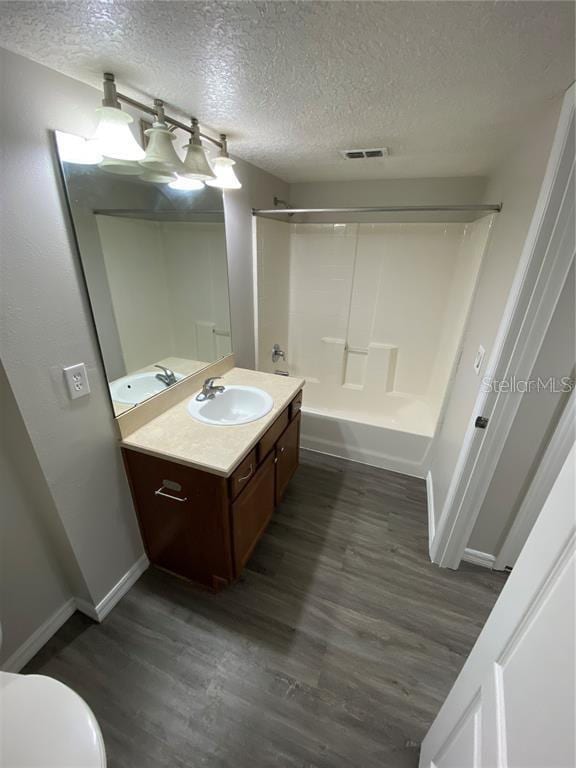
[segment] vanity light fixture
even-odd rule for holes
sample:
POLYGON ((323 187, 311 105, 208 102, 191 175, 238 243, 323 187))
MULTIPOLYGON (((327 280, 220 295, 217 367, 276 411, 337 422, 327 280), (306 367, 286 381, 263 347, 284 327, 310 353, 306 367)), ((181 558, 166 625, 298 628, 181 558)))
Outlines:
POLYGON ((212 165, 217 178, 207 180, 206 184, 225 190, 230 189, 238 189, 243 187, 237 177, 233 168, 235 161, 229 157, 227 149, 227 139, 225 134, 220 134, 221 150, 220 155, 212 160, 212 165))
POLYGON ((164 106, 161 100, 156 99, 154 103, 156 112, 156 118, 151 128, 145 131, 148 141, 145 157, 138 162, 147 171, 172 176, 169 180, 175 180, 175 173, 183 174, 185 169, 173 146, 176 137, 169 129, 164 117, 164 106))
POLYGON ((205 186, 202 180, 179 176, 177 178, 169 183, 169 187, 176 190, 181 191, 193 191, 202 189, 205 186))
POLYGON ((209 163, 204 149, 201 142, 198 120, 194 116, 191 120, 191 137, 190 141, 186 147, 187 150, 184 165, 186 170, 181 174, 189 179, 194 179, 204 181, 214 179, 215 175, 209 163))
POLYGON ((187 190, 200 189, 204 181, 212 186, 224 189, 239 189, 241 185, 233 169, 235 161, 228 157, 226 137, 223 133, 218 140, 209 135, 201 133, 197 118, 192 118, 189 126, 174 118, 164 114, 164 102, 156 98, 152 107, 117 91, 113 73, 104 73, 102 106, 98 108, 99 122, 95 133, 91 140, 79 139, 75 150, 70 146, 62 156, 63 161, 84 164, 98 164, 103 170, 117 174, 141 176, 142 180, 154 183, 169 183, 174 189, 187 190), (155 117, 152 127, 145 132, 149 139, 145 152, 138 143, 129 127, 133 120, 132 116, 122 111, 121 103, 155 117), (175 127, 188 133, 192 136, 186 147, 185 160, 181 160, 173 146, 175 127), (210 142, 220 149, 220 155, 210 163, 201 140, 210 142))
POLYGON ((129 127, 133 120, 130 115, 122 111, 118 99, 113 75, 109 73, 104 73, 104 96, 101 107, 96 110, 99 120, 95 133, 90 142, 92 149, 104 157, 100 165, 104 170, 127 175, 140 175, 141 170, 137 163, 145 154, 133 135, 129 127))
POLYGON ((178 178, 176 174, 168 171, 163 171, 145 170, 140 177, 142 181, 160 184, 170 184, 178 178))

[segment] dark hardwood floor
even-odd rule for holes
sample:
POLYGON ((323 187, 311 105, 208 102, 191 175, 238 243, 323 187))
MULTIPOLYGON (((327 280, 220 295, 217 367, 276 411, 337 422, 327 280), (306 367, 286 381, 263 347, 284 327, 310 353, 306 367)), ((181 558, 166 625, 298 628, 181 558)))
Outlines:
POLYGON ((76 690, 89 704, 102 726, 110 768, 269 768, 395 768, 418 765, 419 744, 463 664, 504 583, 505 576, 464 563, 458 572, 438 569, 429 562, 425 484, 420 480, 302 451, 302 464, 239 584, 216 596, 151 568, 99 626, 77 612, 24 670, 56 677, 76 690))

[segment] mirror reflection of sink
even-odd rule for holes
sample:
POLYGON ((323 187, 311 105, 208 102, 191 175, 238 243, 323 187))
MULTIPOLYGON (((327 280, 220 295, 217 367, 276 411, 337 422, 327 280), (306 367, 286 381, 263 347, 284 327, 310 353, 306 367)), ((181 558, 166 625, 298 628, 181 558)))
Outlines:
POLYGON ((258 388, 246 386, 232 385, 225 387, 224 392, 216 394, 213 399, 198 401, 194 398, 188 402, 188 411, 193 418, 204 423, 215 425, 236 425, 249 423, 263 417, 271 411, 274 401, 269 394, 258 388))
MULTIPOLYGON (((158 371, 145 371, 143 372, 131 374, 116 380, 109 384, 112 400, 119 403, 128 404, 137 404, 146 399, 154 395, 167 389, 166 385, 156 377, 158 371)), ((184 378, 184 374, 180 373, 175 373, 176 380, 179 381, 184 378)))

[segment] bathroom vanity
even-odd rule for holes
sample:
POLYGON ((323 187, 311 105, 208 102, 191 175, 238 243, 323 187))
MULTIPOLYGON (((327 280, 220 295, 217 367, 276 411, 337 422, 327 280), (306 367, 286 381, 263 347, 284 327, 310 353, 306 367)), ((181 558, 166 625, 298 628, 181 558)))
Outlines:
POLYGON ((298 464, 302 379, 236 368, 232 349, 223 190, 208 185, 189 193, 166 194, 160 183, 139 183, 96 166, 85 167, 70 161, 65 148, 78 138, 57 132, 56 139, 70 212, 121 446, 124 462, 148 558, 152 564, 216 590, 237 579, 263 533, 298 464), (195 400, 207 379, 221 376, 224 392, 208 392, 207 400, 195 400))
POLYGON ((302 393, 302 380, 234 368, 222 376, 222 383, 258 386, 271 395, 274 401, 273 409, 263 418, 241 425, 217 426, 200 423, 192 418, 187 410, 188 397, 122 439, 122 452, 142 535, 150 563, 215 590, 223 588, 238 578, 269 522, 298 466, 302 393))

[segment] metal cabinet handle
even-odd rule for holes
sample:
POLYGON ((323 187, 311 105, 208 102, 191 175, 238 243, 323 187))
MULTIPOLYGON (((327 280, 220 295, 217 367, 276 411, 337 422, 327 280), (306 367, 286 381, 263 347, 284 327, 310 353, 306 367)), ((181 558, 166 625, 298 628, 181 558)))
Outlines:
POLYGON ((285 446, 281 446, 280 448, 280 452, 283 453, 285 450, 285 446))
POLYGON ((186 502, 188 499, 188 497, 178 497, 171 494, 165 492, 164 487, 165 486, 161 486, 160 488, 155 491, 155 495, 164 497, 175 501, 182 502, 186 502))
POLYGON ((252 475, 253 470, 253 466, 251 463, 250 466, 248 474, 242 477, 240 477, 236 480, 239 482, 242 482, 246 480, 252 475))

